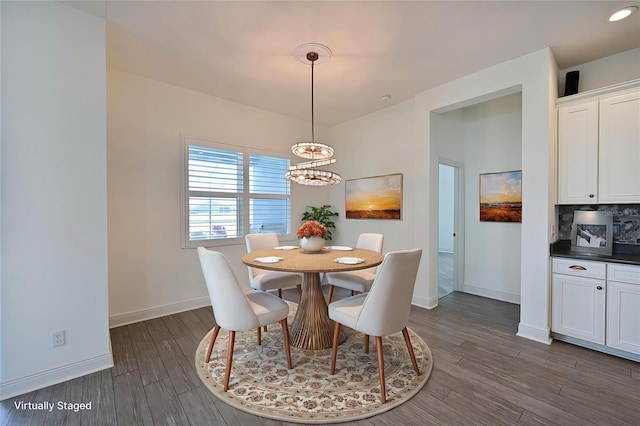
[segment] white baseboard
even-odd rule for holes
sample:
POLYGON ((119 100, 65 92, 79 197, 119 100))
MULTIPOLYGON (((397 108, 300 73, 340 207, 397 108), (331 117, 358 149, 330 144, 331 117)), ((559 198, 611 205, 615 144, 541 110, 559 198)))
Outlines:
POLYGON ((517 336, 540 342, 545 344, 550 345, 552 341, 549 328, 545 328, 543 329, 536 327, 524 324, 520 321, 518 328, 517 336))
POLYGON ((52 385, 60 383, 109 368, 113 367, 113 361, 111 353, 103 353, 87 359, 64 365, 45 371, 19 378, 1 382, 0 385, 0 400, 4 400, 10 398, 52 385))
POLYGON ((111 315, 109 318, 109 327, 112 328, 160 317, 203 307, 210 306, 211 304, 209 297, 201 297, 180 302, 138 310, 120 314, 111 315))
POLYGON ((552 338, 556 340, 562 341, 584 347, 612 355, 628 359, 636 362, 640 362, 640 354, 637 354, 598 344, 586 341, 576 338, 556 333, 552 333, 552 338))
POLYGON ((507 302, 516 304, 520 304, 520 295, 511 293, 503 292, 495 290, 488 289, 471 285, 465 284, 463 291, 467 293, 507 302))
POLYGON ((438 306, 438 297, 428 298, 414 295, 412 299, 412 304, 426 309, 432 309, 438 306))

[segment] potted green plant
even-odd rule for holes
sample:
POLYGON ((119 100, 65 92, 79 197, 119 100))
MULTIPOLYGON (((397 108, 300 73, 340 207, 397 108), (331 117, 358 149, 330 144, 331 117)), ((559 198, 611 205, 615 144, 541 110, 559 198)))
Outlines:
POLYGON ((320 207, 308 206, 307 205, 307 209, 311 209, 304 212, 302 216, 302 221, 316 221, 323 225, 327 229, 323 236, 324 240, 328 241, 332 241, 332 235, 331 230, 335 228, 335 224, 332 219, 332 217, 337 217, 338 213, 331 210, 331 205, 324 205, 320 207))

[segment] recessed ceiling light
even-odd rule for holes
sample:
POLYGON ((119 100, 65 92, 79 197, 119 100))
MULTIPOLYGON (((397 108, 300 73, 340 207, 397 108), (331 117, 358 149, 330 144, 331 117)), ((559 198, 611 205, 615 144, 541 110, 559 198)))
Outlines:
POLYGON ((626 18, 638 10, 638 7, 634 6, 631 6, 620 9, 612 14, 608 17, 609 22, 614 22, 619 21, 626 18))
POLYGON ((388 101, 391 97, 391 95, 390 94, 386 94, 384 95, 380 98, 384 101, 388 101))

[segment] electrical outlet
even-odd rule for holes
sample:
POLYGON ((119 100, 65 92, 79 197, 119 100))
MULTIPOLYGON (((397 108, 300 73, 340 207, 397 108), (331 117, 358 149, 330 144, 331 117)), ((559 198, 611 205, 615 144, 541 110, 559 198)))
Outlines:
POLYGON ((51 335, 51 341, 52 347, 56 347, 61 346, 65 344, 65 332, 66 331, 62 330, 60 331, 52 332, 51 335))

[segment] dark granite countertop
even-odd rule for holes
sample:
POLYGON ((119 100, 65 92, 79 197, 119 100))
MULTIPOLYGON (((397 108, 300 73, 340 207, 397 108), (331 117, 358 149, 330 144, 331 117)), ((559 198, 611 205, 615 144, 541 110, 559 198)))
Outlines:
POLYGON ((640 265, 640 246, 634 245, 614 244, 612 256, 592 255, 581 252, 576 252, 571 250, 571 244, 570 240, 559 240, 550 245, 550 255, 553 257, 566 257, 587 260, 636 265, 640 265))

